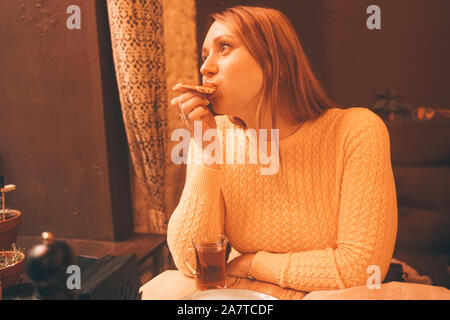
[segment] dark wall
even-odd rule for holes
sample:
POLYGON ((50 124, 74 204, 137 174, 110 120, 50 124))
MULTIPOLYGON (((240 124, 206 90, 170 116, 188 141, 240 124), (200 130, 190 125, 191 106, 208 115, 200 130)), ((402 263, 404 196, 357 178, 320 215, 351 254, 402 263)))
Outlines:
POLYGON ((48 230, 61 237, 109 240, 127 237, 131 230, 132 215, 131 211, 126 142, 115 80, 109 39, 106 6, 104 1, 79 0, 75 1, 48 0, 34 1, 0 1, 0 8, 0 133, 0 175, 4 175, 7 183, 17 184, 17 190, 8 194, 7 206, 22 210, 23 218, 20 234, 33 235, 48 230), (66 26, 66 8, 74 3, 81 8, 81 30, 69 30, 66 26))
POLYGON ((438 108, 450 108, 450 59, 450 21, 447 16, 450 11, 450 1, 444 0, 401 0, 389 1, 357 0, 335 1, 330 0, 327 9, 326 21, 328 26, 326 34, 328 70, 327 76, 331 96, 340 103, 360 103, 367 104, 373 102, 373 93, 377 90, 387 88, 396 88, 401 95, 415 106, 423 105, 438 108), (382 29, 371 31, 364 27, 367 15, 363 15, 369 4, 379 4, 381 11, 382 29))
POLYGON ((314 70, 332 99, 341 105, 372 105, 374 101, 374 92, 392 87, 397 89, 403 97, 417 107, 423 105, 438 108, 450 108, 450 92, 448 88, 450 80, 450 21, 447 16, 450 11, 450 0, 398 0, 394 1, 380 0, 300 0, 296 1, 284 0, 237 1, 233 0, 217 1, 197 0, 199 47, 204 39, 203 26, 209 14, 223 8, 239 5, 261 5, 279 9, 291 20, 314 70), (379 5, 381 9, 381 30, 367 30, 366 21, 369 16, 366 12, 367 7, 373 4, 379 5))

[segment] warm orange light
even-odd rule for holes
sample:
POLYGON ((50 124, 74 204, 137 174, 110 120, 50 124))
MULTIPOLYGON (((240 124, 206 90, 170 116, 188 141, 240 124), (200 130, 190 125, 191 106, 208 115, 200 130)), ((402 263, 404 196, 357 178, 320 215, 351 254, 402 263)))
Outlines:
POLYGON ((51 242, 53 239, 53 234, 49 232, 42 232, 42 234, 41 235, 43 240, 49 242, 51 242))

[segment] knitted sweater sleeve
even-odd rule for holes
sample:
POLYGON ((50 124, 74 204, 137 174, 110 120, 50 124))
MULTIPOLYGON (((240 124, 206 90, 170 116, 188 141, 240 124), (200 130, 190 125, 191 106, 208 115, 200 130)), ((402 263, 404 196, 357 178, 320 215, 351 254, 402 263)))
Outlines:
POLYGON ((186 265, 185 257, 191 266, 195 267, 195 259, 194 255, 188 252, 188 248, 193 247, 191 240, 195 239, 200 239, 207 240, 217 234, 223 234, 224 230, 224 201, 221 189, 223 174, 222 169, 213 169, 206 167, 201 164, 196 164, 193 160, 193 154, 199 150, 192 138, 190 145, 188 158, 192 160, 188 161, 185 185, 178 205, 172 214, 168 224, 167 243, 177 268, 187 276, 193 276, 186 265))
POLYGON ((384 279, 390 263, 395 243, 397 228, 397 203, 395 186, 390 157, 390 138, 383 120, 368 109, 356 108, 343 118, 343 143, 344 153, 339 216, 338 236, 335 248, 298 252, 290 252, 282 254, 262 251, 256 253, 251 266, 251 274, 255 279, 303 291, 326 290, 339 289, 366 284, 368 278, 373 272, 368 273, 368 266, 377 266, 380 273, 380 282, 384 279))

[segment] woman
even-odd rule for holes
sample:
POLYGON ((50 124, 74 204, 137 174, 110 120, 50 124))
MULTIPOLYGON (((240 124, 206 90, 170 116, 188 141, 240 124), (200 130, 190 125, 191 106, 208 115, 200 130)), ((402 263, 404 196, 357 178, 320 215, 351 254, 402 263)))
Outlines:
MULTIPOLYGON (((278 145, 281 161, 279 170, 273 175, 260 175, 260 164, 222 164, 203 158, 204 163, 188 165, 185 187, 178 205, 171 217, 168 228, 168 244, 177 268, 185 274, 190 275, 183 259, 194 237, 225 233, 233 247, 241 254, 227 265, 229 276, 253 282, 252 288, 258 291, 258 284, 270 283, 291 292, 339 289, 367 284, 368 266, 379 267, 382 282, 387 272, 395 243, 397 223, 396 193, 390 158, 390 145, 388 132, 382 120, 368 109, 362 108, 338 109, 328 99, 312 73, 294 29, 283 14, 273 9, 240 6, 225 10, 212 16, 214 20, 204 40, 201 72, 204 85, 216 86, 216 93, 208 100, 192 92, 182 94, 172 101, 173 105, 179 105, 184 115, 193 121, 201 121, 204 130, 215 127, 223 136, 223 153, 229 152, 224 133, 227 129, 278 129, 279 135, 269 137, 268 142, 278 145), (214 117, 207 107, 210 102, 215 112, 224 115, 214 117)), ((245 147, 237 152, 249 152, 248 140, 245 147)), ((201 145, 191 144, 192 150, 200 150, 201 145)), ((267 139, 259 135, 258 141, 267 139)))

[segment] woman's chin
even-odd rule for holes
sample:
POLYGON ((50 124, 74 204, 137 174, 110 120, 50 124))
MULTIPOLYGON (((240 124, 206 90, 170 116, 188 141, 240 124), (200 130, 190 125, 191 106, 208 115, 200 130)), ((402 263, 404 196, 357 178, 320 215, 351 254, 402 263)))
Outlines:
POLYGON ((225 114, 227 113, 222 110, 221 109, 219 105, 212 103, 210 109, 214 112, 212 113, 216 116, 221 115, 227 115, 225 114))
POLYGON ((215 102, 212 102, 210 108, 213 112, 215 116, 224 115, 229 116, 233 116, 232 108, 230 108, 228 107, 221 103, 218 103, 217 101, 213 101, 215 102))

